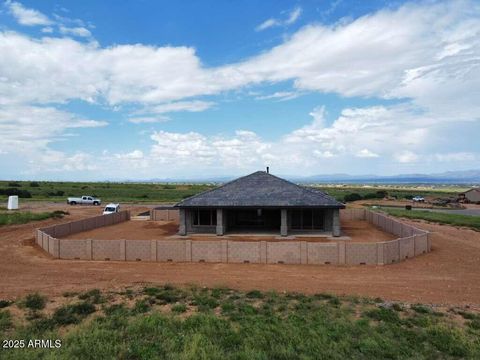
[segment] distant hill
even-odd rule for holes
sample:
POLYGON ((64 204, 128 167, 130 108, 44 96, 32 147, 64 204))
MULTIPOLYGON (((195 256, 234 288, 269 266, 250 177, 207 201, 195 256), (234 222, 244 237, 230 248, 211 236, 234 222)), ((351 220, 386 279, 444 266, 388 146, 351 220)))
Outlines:
POLYGON ((345 174, 319 175, 292 179, 299 182, 313 182, 325 183, 330 182, 337 183, 444 183, 455 184, 459 183, 464 184, 476 184, 480 183, 480 170, 468 170, 464 171, 450 171, 441 173, 427 174, 402 174, 390 176, 368 175, 351 175, 345 174))
MULTIPOLYGON (((362 175, 334 174, 317 175, 304 177, 292 176, 273 173, 274 174, 292 181, 299 183, 372 183, 395 184, 417 183, 420 184, 480 184, 480 170, 466 170, 464 171, 450 171, 441 173, 425 174, 402 174, 390 176, 384 176, 369 174, 362 175)), ((142 182, 171 182, 194 183, 223 183, 237 178, 237 176, 223 176, 221 177, 204 177, 151 179, 142 182)))

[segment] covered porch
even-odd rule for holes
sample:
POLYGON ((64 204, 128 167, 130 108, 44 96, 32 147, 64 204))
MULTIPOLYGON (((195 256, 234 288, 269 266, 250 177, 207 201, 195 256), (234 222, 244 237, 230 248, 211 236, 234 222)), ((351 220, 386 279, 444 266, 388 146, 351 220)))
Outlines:
POLYGON ((229 207, 227 208, 196 208, 180 209, 180 221, 179 234, 183 235, 199 233, 214 234, 221 236, 227 234, 266 234, 286 236, 295 234, 326 235, 340 236, 339 208, 310 207, 284 208, 266 207, 262 208, 252 207, 229 207))

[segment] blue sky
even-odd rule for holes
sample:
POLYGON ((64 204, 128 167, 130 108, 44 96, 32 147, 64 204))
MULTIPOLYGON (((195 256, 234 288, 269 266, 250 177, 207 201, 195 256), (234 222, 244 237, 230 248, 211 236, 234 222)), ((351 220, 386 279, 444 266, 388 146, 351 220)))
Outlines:
POLYGON ((370 174, 426 173, 479 168, 480 154, 480 5, 474 1, 437 1, 413 2, 391 1, 197 1, 169 2, 147 1, 7 1, 0 6, 0 179, 104 180, 109 179, 198 178, 240 175, 270 166, 274 173, 294 176, 337 173, 370 174))

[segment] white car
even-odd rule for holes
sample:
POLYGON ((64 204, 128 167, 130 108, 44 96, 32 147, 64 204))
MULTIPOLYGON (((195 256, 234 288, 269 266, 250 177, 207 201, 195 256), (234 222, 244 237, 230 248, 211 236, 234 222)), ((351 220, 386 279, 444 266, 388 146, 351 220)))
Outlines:
POLYGON ((424 197, 420 196, 416 196, 412 198, 412 201, 417 202, 423 202, 425 201, 424 197))
POLYGON ((111 204, 107 204, 104 209, 103 214, 104 215, 115 213, 119 212, 120 210, 120 205, 118 204, 109 203, 111 204))

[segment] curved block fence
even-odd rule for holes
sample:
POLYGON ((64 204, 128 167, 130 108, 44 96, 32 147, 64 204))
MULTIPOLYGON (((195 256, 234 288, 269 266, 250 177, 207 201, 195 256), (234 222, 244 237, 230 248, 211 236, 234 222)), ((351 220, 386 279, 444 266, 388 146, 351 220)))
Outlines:
POLYGON ((193 241, 189 239, 155 240, 96 240, 88 239, 82 240, 60 239, 55 237, 66 236, 72 233, 109 225, 128 220, 130 214, 127 212, 97 217, 36 230, 36 243, 56 258, 68 259, 134 261, 183 262, 203 262, 289 264, 382 265, 401 261, 430 251, 431 246, 428 232, 403 223, 396 219, 364 209, 348 209, 341 211, 341 220, 367 220, 387 232, 397 235, 400 238, 390 241, 373 243, 349 243, 348 240, 326 243, 289 240, 271 242, 263 241, 237 241, 226 239, 193 241))
MULTIPOLYGON (((121 212, 89 218, 39 229, 36 230, 35 235, 36 244, 56 258, 70 258, 68 255, 71 254, 76 255, 71 258, 82 258, 82 257, 82 253, 86 251, 81 245, 80 243, 86 240, 76 240, 58 239, 58 237, 65 237, 72 234, 90 230, 126 221, 130 219, 130 213, 127 211, 121 211, 121 212), (68 242, 76 242, 71 244, 68 242)), ((83 258, 87 258, 84 254, 83 258)))

